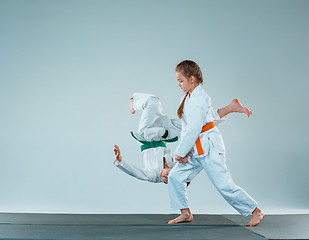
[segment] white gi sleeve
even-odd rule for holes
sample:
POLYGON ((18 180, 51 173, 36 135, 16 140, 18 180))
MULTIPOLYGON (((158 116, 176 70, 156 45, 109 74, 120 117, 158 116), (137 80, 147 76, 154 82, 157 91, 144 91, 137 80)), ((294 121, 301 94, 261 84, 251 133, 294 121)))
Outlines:
POLYGON ((220 117, 218 113, 217 114, 218 109, 216 112, 214 112, 213 116, 215 125, 217 126, 218 125, 225 121, 227 118, 226 116, 225 116, 221 118, 220 117))
POLYGON ((206 107, 203 107, 197 104, 193 105, 191 105, 187 110, 187 115, 186 113, 187 120, 187 124, 186 129, 180 140, 180 142, 177 149, 176 154, 181 157, 185 157, 191 150, 194 146, 195 142, 200 134, 203 126, 204 124, 204 119, 206 119, 206 107))
POLYGON ((129 163, 123 160, 120 162, 116 160, 115 159, 114 164, 115 166, 121 170, 129 175, 141 180, 152 182, 158 182, 157 177, 152 173, 146 169, 141 169, 132 164, 129 163))

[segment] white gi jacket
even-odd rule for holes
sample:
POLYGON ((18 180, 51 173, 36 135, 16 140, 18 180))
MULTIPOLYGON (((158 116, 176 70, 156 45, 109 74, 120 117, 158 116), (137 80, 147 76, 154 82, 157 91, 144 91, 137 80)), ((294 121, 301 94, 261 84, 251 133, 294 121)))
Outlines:
POLYGON ((162 147, 155 148, 150 148, 145 150, 141 152, 144 168, 140 168, 124 160, 119 163, 116 159, 114 165, 124 172, 138 179, 155 183, 159 183, 164 181, 160 177, 160 172, 163 168, 163 157, 170 160, 169 167, 173 167, 175 164, 170 153, 170 149, 162 147))
POLYGON ((215 121, 216 125, 226 118, 220 119, 218 113, 214 111, 211 105, 211 99, 199 84, 194 90, 191 95, 186 97, 185 104, 183 109, 182 126, 182 130, 179 144, 176 150, 176 154, 181 157, 185 157, 189 153, 196 157, 203 157, 208 154, 209 148, 209 144, 207 144, 210 132, 213 130, 211 129, 201 134, 202 127, 206 124, 215 121), (201 144, 203 148, 204 155, 198 155, 196 147, 195 142, 200 135, 201 144))

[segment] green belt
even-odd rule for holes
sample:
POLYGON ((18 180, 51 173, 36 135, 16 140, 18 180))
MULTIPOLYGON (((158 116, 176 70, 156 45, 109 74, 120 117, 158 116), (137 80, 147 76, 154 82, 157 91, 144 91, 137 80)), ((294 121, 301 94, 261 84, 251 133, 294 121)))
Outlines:
POLYGON ((142 141, 136 138, 134 134, 133 133, 132 131, 131 133, 132 137, 138 141, 139 142, 143 144, 142 146, 141 144, 141 151, 143 151, 150 148, 165 147, 166 147, 165 141, 166 142, 175 142, 179 139, 178 138, 177 136, 171 139, 158 141, 142 141))

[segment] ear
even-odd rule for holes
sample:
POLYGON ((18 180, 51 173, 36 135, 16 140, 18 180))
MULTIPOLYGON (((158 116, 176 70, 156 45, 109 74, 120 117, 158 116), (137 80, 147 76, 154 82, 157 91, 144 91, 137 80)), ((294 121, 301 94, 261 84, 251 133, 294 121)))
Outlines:
POLYGON ((192 83, 190 84, 194 84, 196 82, 196 78, 192 75, 191 77, 190 75, 189 81, 192 83))

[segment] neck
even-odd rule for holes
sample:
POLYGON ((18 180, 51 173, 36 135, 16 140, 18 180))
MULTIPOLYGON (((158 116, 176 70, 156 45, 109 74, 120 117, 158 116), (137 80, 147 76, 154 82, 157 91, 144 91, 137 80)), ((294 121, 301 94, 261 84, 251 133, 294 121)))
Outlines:
POLYGON ((191 95, 191 94, 197 86, 199 86, 198 82, 197 84, 196 82, 189 91, 189 95, 191 95))

